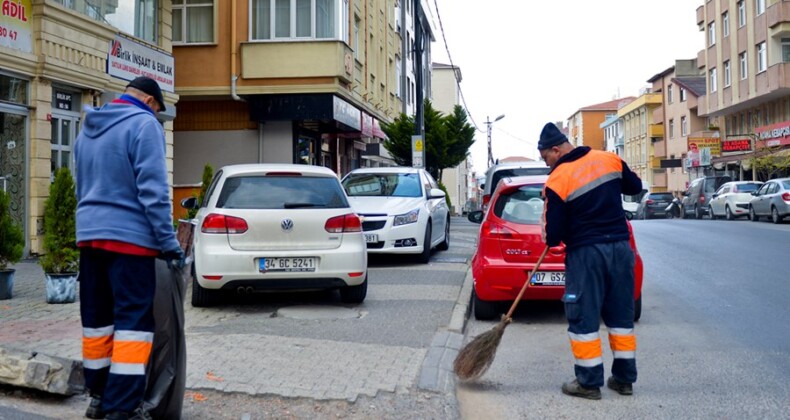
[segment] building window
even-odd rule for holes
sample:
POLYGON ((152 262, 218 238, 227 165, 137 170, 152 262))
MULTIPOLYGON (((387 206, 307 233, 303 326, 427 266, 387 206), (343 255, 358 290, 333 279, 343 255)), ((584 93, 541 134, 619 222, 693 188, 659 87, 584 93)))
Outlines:
POLYGON ((711 46, 715 45, 716 40, 715 21, 714 22, 710 22, 708 26, 708 45, 711 46))
POLYGON ((687 136, 688 134, 688 127, 687 120, 686 116, 682 116, 681 119, 681 136, 687 136))
POLYGON ((345 40, 346 36, 340 33, 346 27, 342 21, 343 16, 348 16, 339 8, 348 6, 347 1, 333 0, 251 0, 252 9, 251 24, 251 39, 256 40, 291 39, 338 39, 345 40))
POLYGON ((757 45, 757 66, 758 64, 757 72, 759 73, 767 70, 767 60, 766 43, 762 42, 757 45))
POLYGON ((724 37, 728 37, 729 35, 729 15, 728 11, 725 11, 722 15, 722 36, 724 37))
POLYGON ((716 68, 712 68, 709 72, 709 84, 710 82, 709 92, 713 93, 717 91, 717 70, 716 68))
POLYGON ((782 62, 790 62, 790 38, 781 38, 782 56, 782 62))
POLYGON ((757 0, 755 1, 756 9, 756 15, 758 16, 764 13, 765 11, 765 0, 757 0))
POLYGON ((349 12, 350 14, 349 0, 343 0, 342 4, 341 13, 341 19, 340 23, 341 31, 341 39, 348 45, 350 45, 349 38, 349 12))
POLYGON ((731 84, 731 65, 729 60, 728 60, 723 63, 724 69, 724 75, 723 73, 724 81, 724 87, 729 87, 731 84))
POLYGON ((675 120, 671 119, 669 121, 669 138, 674 138, 674 121, 675 120))
POLYGON ((402 86, 401 79, 402 76, 401 67, 402 64, 400 56, 396 55, 395 62, 395 93, 398 98, 402 98, 401 87, 402 86))
POLYGON ((743 27, 746 23, 746 13, 745 4, 744 0, 741 0, 737 2, 738 15, 738 28, 743 27))
POLYGON ((157 0, 127 0, 105 1, 99 2, 93 1, 54 0, 55 2, 93 19, 110 25, 124 32, 157 45, 157 26, 158 18, 157 13, 158 7, 157 0), (130 20, 130 10, 135 14, 130 20))
POLYGON ((745 80, 748 76, 748 68, 747 53, 743 52, 739 54, 739 70, 740 78, 741 80, 745 80))
POLYGON ((673 102, 673 86, 671 85, 670 84, 667 88, 667 100, 669 104, 672 104, 673 102))
POLYGON ((214 42, 214 7, 213 0, 173 0, 173 43, 209 43, 214 42))
POLYGON ((360 18, 355 15, 354 21, 353 48, 354 52, 354 56, 357 60, 361 60, 362 54, 361 56, 360 43, 360 18))
POLYGON ((681 87, 680 90, 680 100, 681 102, 685 102, 686 100, 686 89, 681 87))

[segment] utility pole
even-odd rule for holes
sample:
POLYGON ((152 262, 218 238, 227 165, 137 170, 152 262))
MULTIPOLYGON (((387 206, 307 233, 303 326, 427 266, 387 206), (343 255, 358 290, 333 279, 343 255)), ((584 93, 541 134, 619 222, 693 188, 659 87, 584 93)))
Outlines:
POLYGON ((488 115, 485 123, 487 126, 487 135, 488 157, 488 167, 494 166, 494 161, 492 151, 492 136, 491 138, 492 130, 492 124, 497 121, 501 120, 505 115, 503 114, 496 117, 494 121, 490 121, 488 115))
POLYGON ((424 83, 423 54, 424 48, 423 43, 424 41, 422 12, 420 0, 413 0, 413 9, 414 15, 413 19, 415 31, 415 45, 413 46, 415 57, 415 76, 416 92, 415 99, 416 103, 415 122, 415 135, 424 137, 424 106, 423 89, 424 83))

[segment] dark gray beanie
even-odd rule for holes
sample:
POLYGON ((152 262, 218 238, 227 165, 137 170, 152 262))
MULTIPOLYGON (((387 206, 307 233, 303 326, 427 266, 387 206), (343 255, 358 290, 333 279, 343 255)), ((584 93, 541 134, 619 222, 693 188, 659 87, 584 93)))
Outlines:
POLYGON ((539 139, 538 146, 538 150, 545 150, 550 148, 561 144, 568 141, 567 137, 559 130, 555 124, 550 122, 546 124, 543 128, 539 139))

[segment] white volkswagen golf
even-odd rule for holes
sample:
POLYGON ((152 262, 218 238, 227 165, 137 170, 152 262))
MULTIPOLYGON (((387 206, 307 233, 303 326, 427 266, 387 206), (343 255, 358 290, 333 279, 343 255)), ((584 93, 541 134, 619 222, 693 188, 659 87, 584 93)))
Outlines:
MULTIPOLYGON (((198 211, 194 243, 192 305, 200 307, 216 304, 219 291, 233 291, 247 294, 255 291, 284 289, 301 290, 339 289, 342 302, 359 303, 365 299, 367 288, 367 254, 359 217, 353 211, 335 173, 326 168, 316 166, 276 164, 227 165, 217 172, 198 211)), ((182 207, 193 208, 197 205, 195 197, 182 201, 182 207)))
POLYGON ((444 193, 430 174, 422 169, 400 167, 382 168, 357 168, 344 177, 342 182, 352 207, 363 218, 362 226, 369 253, 418 254, 421 262, 428 263, 432 249, 447 250, 449 246, 450 216, 444 193))

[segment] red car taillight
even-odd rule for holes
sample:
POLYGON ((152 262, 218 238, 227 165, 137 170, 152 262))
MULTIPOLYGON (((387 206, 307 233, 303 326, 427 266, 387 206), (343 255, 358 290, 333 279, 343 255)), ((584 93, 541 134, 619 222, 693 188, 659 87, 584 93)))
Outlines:
POLYGON ((327 220, 325 224, 325 231, 332 233, 355 232, 360 232, 362 231, 360 218, 354 213, 333 217, 327 220))
POLYGON ((248 226, 245 220, 241 218, 219 214, 212 214, 207 215, 203 221, 200 232, 214 234, 240 234, 244 233, 248 230, 248 226))
POLYGON ((785 202, 786 201, 790 202, 790 192, 786 192, 782 194, 782 198, 785 202))
POLYGON ((484 211, 486 210, 491 198, 491 195, 483 195, 482 200, 482 207, 484 211))
POLYGON ((650 199, 648 199, 647 201, 646 199, 646 204, 649 205, 654 204, 654 200, 650 199))
POLYGON ((704 195, 700 195, 699 199, 699 203, 702 204, 706 203, 705 202, 705 197, 704 195))
POLYGON ((515 231, 506 227, 497 224, 490 221, 487 221, 482 224, 481 229, 482 235, 486 236, 490 238, 503 239, 514 239, 518 238, 519 234, 515 231))

